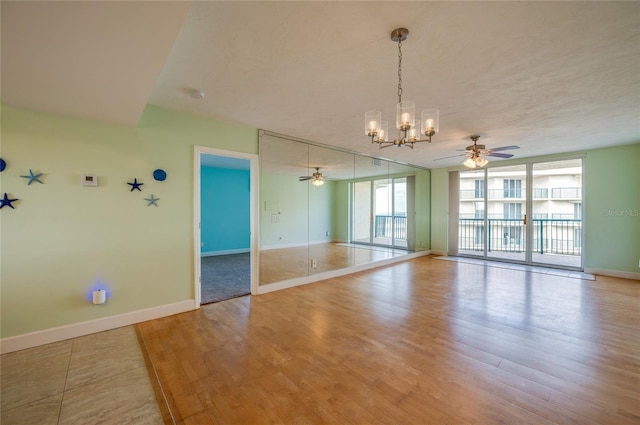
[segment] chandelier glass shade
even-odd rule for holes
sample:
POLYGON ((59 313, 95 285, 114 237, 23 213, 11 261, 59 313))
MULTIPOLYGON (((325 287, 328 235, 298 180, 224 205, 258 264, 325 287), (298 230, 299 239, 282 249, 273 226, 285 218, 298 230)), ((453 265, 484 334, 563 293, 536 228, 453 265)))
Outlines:
POLYGON ((398 101, 396 109, 396 127, 398 134, 397 138, 391 139, 388 130, 388 121, 382 121, 382 115, 380 111, 374 110, 365 113, 365 134, 370 138, 371 142, 378 144, 380 148, 391 146, 408 146, 413 149, 415 143, 422 142, 431 142, 432 136, 439 132, 439 109, 426 109, 421 112, 421 118, 417 121, 415 102, 402 100, 402 41, 406 40, 409 32, 406 28, 398 28, 391 33, 391 39, 398 43, 398 101))

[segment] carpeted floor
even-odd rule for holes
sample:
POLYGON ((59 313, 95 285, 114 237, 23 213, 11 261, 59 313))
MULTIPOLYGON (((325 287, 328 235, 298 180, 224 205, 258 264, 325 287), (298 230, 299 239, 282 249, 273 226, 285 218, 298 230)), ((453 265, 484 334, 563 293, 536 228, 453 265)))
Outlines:
POLYGON ((220 301, 244 295, 250 294, 250 253, 235 254, 201 257, 201 305, 220 301))

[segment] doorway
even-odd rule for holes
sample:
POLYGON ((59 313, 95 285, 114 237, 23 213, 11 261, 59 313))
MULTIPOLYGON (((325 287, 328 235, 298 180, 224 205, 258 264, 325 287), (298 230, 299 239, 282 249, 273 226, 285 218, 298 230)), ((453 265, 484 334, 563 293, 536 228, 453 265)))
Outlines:
POLYGON ((194 162, 194 205, 195 227, 194 242, 195 298, 197 306, 245 295, 257 293, 257 251, 255 210, 257 189, 257 155, 246 154, 204 147, 196 147, 194 162))
POLYGON ((463 171, 459 173, 459 191, 457 199, 459 215, 457 230, 457 255, 474 256, 500 261, 506 261, 582 270, 583 254, 581 243, 583 230, 582 215, 582 159, 572 159, 493 167, 481 170, 463 171))

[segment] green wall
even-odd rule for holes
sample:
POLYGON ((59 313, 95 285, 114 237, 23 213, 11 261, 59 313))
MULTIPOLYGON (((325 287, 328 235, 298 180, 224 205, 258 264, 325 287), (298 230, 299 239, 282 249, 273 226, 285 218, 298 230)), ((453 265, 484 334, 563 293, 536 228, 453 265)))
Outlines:
MULTIPOLYGON (((590 269, 632 273, 640 273, 640 168, 637 163, 640 158, 640 144, 635 144, 555 156, 549 156, 507 161, 500 161, 501 165, 558 159, 573 156, 584 156, 584 224, 586 229, 585 236, 585 268, 590 269)), ((448 198, 448 169, 437 169, 432 171, 432 210, 431 222, 433 250, 446 253, 447 248, 448 198)))
POLYGON ((334 217, 333 204, 334 182, 326 180, 324 185, 317 187, 311 185, 310 181, 301 182, 294 176, 261 172, 260 236, 260 248, 265 249, 289 246, 297 246, 331 241, 334 217), (328 230, 330 235, 325 235, 328 230))
POLYGON ((148 106, 137 128, 127 128, 2 106, 1 155, 9 164, 0 177, 0 191, 18 199, 13 210, 5 206, 0 212, 1 228, 1 338, 194 299, 193 246, 193 178, 194 144, 254 154, 258 151, 257 130, 249 127, 212 121, 148 106), (88 300, 89 293, 97 284, 106 287, 110 295, 107 304, 93 307, 88 300), (99 179, 99 187, 82 187, 80 183, 81 174, 97 174, 99 179), (29 184, 21 176, 30 170, 43 173, 43 184, 29 184), (158 168, 166 170, 168 177, 163 183, 153 180, 152 171, 158 168), (141 192, 131 192, 128 184, 135 178, 144 183, 141 192), (152 194, 159 198, 158 207, 148 206, 144 199, 152 194))
POLYGON ((585 265, 590 268, 640 273, 640 165, 640 144, 605 149, 594 150, 587 153, 585 164, 585 224, 586 228, 585 265))

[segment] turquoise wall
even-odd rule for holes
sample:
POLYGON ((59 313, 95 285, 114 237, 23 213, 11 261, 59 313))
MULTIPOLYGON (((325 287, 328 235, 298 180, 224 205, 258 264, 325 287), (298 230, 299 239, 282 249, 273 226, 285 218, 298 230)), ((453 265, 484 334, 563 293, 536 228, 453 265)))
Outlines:
MULTIPOLYGON (((637 163, 640 158, 640 144, 634 144, 617 147, 565 154, 561 156, 548 156, 506 161, 501 161, 499 165, 504 165, 560 159, 570 157, 584 157, 584 213, 585 239, 584 243, 585 255, 585 268, 591 269, 633 273, 640 273, 640 168, 637 163)), ((448 169, 432 169, 432 214, 431 218, 432 240, 432 249, 446 254, 447 248, 448 199, 448 169)))
POLYGON ((1 155, 9 164, 1 174, 0 191, 20 200, 14 203, 15 209, 3 208, 0 212, 1 223, 0 270, 2 280, 0 337, 4 338, 50 328, 194 299, 194 209, 194 145, 254 154, 258 151, 257 130, 246 126, 218 122, 147 106, 137 128, 128 128, 2 106, 1 155), (97 284, 106 287, 110 295, 107 304, 95 308, 88 300, 88 294, 97 284), (43 184, 27 184, 21 176, 30 170, 43 173, 43 184), (81 174, 97 174, 99 179, 99 187, 82 187, 80 183, 81 174), (158 168, 166 170, 168 177, 163 183, 153 180, 152 171, 158 168), (128 183, 135 178, 144 183, 141 192, 131 192, 128 183), (158 207, 148 206, 144 199, 152 194, 158 198, 158 207))
POLYGON ((240 250, 250 250, 250 174, 249 170, 226 169, 211 167, 201 167, 201 252, 212 253, 217 251, 240 250))

